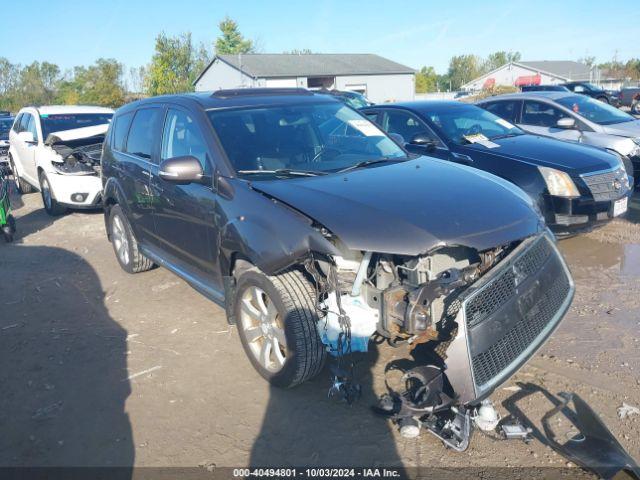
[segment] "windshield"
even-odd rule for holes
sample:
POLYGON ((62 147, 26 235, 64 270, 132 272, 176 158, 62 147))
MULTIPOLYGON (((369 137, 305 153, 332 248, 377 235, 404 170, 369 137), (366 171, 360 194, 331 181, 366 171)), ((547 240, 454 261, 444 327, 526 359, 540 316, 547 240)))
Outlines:
POLYGON ((365 162, 402 160, 407 158, 406 153, 371 122, 342 103, 331 103, 292 105, 263 108, 246 108, 227 110, 212 110, 208 112, 210 120, 231 163, 239 174, 262 174, 273 177, 275 170, 292 170, 310 173, 331 173, 365 162))
POLYGON ((13 123, 13 118, 2 118, 4 119, 0 119, 0 140, 8 140, 9 136, 9 132, 13 123))
POLYGON ((88 113, 84 114, 40 114, 43 137, 45 140, 50 133, 55 132, 105 124, 110 122, 113 115, 112 113, 88 113))
POLYGON ((595 123, 602 125, 608 125, 636 120, 634 117, 610 105, 587 96, 577 95, 575 96, 570 96, 557 99, 557 102, 576 113, 595 123))
POLYGON ((434 126, 447 140, 458 144, 473 143, 486 139, 491 140, 498 138, 525 134, 522 130, 503 119, 481 108, 471 105, 459 104, 436 110, 438 111, 423 112, 430 120, 434 126))

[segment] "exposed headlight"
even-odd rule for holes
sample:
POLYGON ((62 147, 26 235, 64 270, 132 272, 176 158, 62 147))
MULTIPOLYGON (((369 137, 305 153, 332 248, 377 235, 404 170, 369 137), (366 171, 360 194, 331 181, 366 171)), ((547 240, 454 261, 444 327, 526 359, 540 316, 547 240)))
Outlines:
POLYGON ((580 194, 575 184, 567 173, 562 171, 551 168, 539 166, 538 168, 545 181, 550 194, 555 196, 568 197, 578 197, 580 194))

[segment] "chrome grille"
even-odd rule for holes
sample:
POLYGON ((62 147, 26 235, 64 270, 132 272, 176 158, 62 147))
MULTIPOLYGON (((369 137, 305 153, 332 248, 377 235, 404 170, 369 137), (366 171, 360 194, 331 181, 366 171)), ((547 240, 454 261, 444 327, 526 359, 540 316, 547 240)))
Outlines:
POLYGON ((468 326, 471 327, 479 324, 498 310, 504 304, 515 295, 516 281, 520 282, 538 271, 552 252, 549 242, 542 236, 525 252, 514 263, 515 268, 505 270, 480 292, 470 299, 466 304, 465 311, 468 326), (518 271, 518 279, 515 278, 518 271))
POLYGON ((618 199, 628 188, 628 178, 625 170, 621 168, 614 171, 586 175, 582 175, 581 177, 589 189, 595 201, 608 201, 618 199))

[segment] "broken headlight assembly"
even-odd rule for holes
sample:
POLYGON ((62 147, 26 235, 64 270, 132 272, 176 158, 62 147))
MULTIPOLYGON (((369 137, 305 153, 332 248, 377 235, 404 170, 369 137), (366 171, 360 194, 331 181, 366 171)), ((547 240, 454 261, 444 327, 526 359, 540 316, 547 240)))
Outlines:
POLYGON ((57 172, 66 175, 95 175, 99 173, 96 168, 81 161, 79 161, 72 155, 70 155, 61 162, 51 162, 52 165, 57 172))

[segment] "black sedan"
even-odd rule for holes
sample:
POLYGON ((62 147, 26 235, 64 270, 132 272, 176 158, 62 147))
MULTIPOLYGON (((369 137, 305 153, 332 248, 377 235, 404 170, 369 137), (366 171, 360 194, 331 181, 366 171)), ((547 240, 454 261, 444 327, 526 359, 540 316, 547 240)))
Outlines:
POLYGON ((562 85, 572 92, 582 94, 603 102, 616 106, 619 106, 620 102, 618 94, 612 91, 608 91, 601 88, 588 82, 569 82, 562 85))
POLYGON ((572 234, 605 222, 626 212, 630 188, 629 178, 620 158, 601 149, 528 134, 506 121, 476 106, 453 101, 423 101, 381 105, 361 109, 367 116, 400 141, 413 153, 432 156, 475 167, 511 181, 525 191, 539 206, 549 227, 559 236, 572 234))

